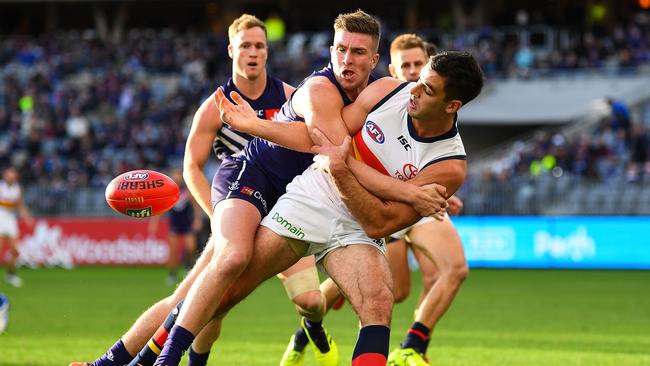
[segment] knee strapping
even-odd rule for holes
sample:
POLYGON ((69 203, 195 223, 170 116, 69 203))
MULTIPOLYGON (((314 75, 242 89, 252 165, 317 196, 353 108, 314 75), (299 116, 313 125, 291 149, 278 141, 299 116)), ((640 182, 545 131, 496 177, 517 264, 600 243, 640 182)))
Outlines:
POLYGON ((282 282, 289 298, 293 300, 297 296, 310 291, 319 291, 320 282, 318 276, 318 274, 315 268, 307 268, 292 275, 282 282))

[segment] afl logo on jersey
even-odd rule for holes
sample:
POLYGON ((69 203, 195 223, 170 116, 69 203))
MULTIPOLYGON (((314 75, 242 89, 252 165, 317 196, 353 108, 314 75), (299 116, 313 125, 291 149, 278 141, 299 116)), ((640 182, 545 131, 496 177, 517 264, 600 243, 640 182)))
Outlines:
POLYGON ((383 144, 385 140, 385 136, 384 136, 383 132, 377 124, 372 121, 367 121, 365 125, 368 135, 376 142, 380 144, 383 144))

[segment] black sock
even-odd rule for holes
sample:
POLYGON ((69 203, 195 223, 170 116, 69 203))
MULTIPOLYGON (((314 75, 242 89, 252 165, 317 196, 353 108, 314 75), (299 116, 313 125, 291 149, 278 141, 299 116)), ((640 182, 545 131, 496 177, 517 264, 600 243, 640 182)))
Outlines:
POLYGON ((322 326, 322 321, 317 322, 309 321, 308 319, 304 319, 304 322, 306 330, 309 334, 310 337, 314 342, 316 346, 320 351, 322 353, 327 353, 330 349, 328 340, 324 330, 322 326))
POLYGON ((426 355, 431 338, 429 335, 424 343, 422 352, 420 352, 424 355, 426 355))
POLYGON ((295 332, 294 337, 294 350, 298 352, 302 352, 309 342, 306 332, 302 327, 299 327, 297 331, 295 332))
POLYGON ((210 351, 209 351, 205 353, 197 353, 192 349, 194 348, 190 347, 189 352, 188 358, 188 362, 187 366, 206 366, 210 351))
POLYGON ((386 360, 389 348, 390 328, 386 326, 378 325, 370 325, 360 329, 357 341, 354 349, 353 356, 352 365, 357 366, 364 365, 369 366, 386 365, 386 360))
POLYGON ((174 325, 181 308, 184 300, 181 300, 170 312, 164 323, 160 326, 151 339, 145 345, 132 361, 127 366, 152 366, 155 362, 169 335, 169 333, 174 325))
POLYGON ((423 324, 416 321, 412 325, 408 331, 404 341, 400 345, 401 348, 410 348, 414 349, 417 353, 424 353, 426 350, 425 344, 429 337, 430 329, 423 324))
POLYGON ((184 352, 189 348, 195 337, 191 332, 176 323, 169 334, 169 336, 160 354, 153 366, 178 366, 184 352))

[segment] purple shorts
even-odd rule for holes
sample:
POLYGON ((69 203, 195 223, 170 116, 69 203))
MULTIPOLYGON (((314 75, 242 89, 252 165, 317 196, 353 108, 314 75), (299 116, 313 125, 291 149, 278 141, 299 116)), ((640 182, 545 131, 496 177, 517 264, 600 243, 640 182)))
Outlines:
POLYGON ((238 156, 227 156, 222 162, 214 176, 212 183, 211 194, 212 205, 213 211, 216 204, 224 200, 235 198, 241 199, 251 203, 258 209, 262 217, 265 217, 281 195, 285 193, 285 187, 278 189, 268 174, 262 169, 245 158, 238 156))

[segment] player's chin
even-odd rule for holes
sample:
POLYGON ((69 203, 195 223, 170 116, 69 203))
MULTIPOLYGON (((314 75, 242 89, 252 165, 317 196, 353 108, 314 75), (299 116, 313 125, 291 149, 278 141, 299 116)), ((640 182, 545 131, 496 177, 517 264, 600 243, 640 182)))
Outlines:
POLYGON ((361 79, 356 76, 352 76, 354 77, 342 78, 339 82, 344 89, 356 89, 360 87, 361 87, 361 79))
POLYGON ((262 74, 262 70, 260 69, 254 69, 252 70, 248 69, 250 70, 246 70, 245 74, 247 79, 250 80, 254 80, 258 79, 261 75, 262 74))

